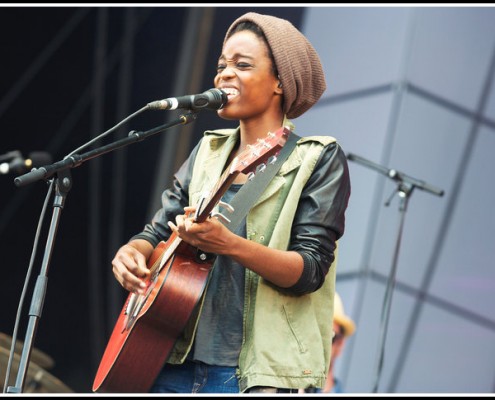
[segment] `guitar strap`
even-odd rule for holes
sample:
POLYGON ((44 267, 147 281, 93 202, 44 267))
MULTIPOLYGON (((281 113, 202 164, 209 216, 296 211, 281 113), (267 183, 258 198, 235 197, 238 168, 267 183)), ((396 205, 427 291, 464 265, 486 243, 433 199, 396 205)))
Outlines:
POLYGON ((267 165, 265 169, 257 172, 253 179, 248 180, 241 188, 229 204, 234 210, 232 215, 228 210, 224 210, 220 213, 231 222, 223 222, 232 232, 238 227, 258 198, 263 192, 282 165, 291 153, 300 137, 291 131, 286 142, 280 151, 274 163, 267 165))

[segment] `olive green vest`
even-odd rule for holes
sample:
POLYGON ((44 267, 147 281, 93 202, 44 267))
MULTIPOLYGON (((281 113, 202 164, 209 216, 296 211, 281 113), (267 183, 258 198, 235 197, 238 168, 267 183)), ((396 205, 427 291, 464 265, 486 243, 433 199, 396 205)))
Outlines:
MULTIPOLYGON (((245 279, 244 336, 239 361, 238 377, 241 391, 253 386, 267 386, 287 388, 323 387, 330 361, 332 331, 333 303, 337 254, 322 287, 315 292, 301 296, 292 295, 276 287, 247 268, 245 279)), ((336 140, 328 136, 301 137, 296 147, 267 188, 257 201, 246 218, 247 238, 273 248, 286 250, 289 244, 291 227, 301 193, 313 170, 323 148, 336 140)), ((212 188, 221 176, 226 161, 238 138, 239 129, 205 131, 205 136, 198 152, 189 189, 190 205, 196 205, 204 191, 212 188)), ((183 363, 191 348, 198 317, 195 313, 191 318, 185 330, 176 343, 167 362, 174 364, 183 363)))

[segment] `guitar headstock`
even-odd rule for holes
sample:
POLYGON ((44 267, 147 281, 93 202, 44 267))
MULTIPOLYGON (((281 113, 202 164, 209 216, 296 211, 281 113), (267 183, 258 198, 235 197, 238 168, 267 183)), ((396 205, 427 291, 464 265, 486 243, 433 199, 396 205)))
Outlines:
POLYGON ((259 166, 267 163, 270 158, 277 155, 286 142, 290 133, 290 128, 283 126, 273 133, 270 131, 264 139, 260 139, 253 145, 249 145, 248 148, 238 155, 232 162, 229 169, 230 173, 254 173, 259 166))
POLYGON ((200 199, 199 203, 196 205, 195 222, 201 222, 205 220, 239 173, 245 173, 254 174, 258 167, 262 167, 268 162, 270 158, 277 155, 285 144, 291 132, 288 127, 284 126, 273 133, 270 131, 264 139, 260 139, 253 145, 248 146, 246 149, 235 157, 229 166, 224 172, 220 180, 212 191, 200 199))

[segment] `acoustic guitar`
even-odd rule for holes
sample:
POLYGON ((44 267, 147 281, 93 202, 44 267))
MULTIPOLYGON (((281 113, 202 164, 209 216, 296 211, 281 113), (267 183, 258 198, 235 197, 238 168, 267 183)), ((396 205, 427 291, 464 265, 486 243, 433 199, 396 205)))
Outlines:
MULTIPOLYGON (((145 293, 141 295, 130 293, 120 313, 102 358, 94 380, 92 391, 104 393, 143 393, 148 392, 168 357, 178 337, 184 329, 204 290, 214 260, 213 256, 189 245, 173 233, 167 241, 160 242, 154 250, 147 264, 151 272, 145 293)), ((221 205, 220 199, 239 173, 254 174, 272 158, 276 156, 287 140, 290 130, 286 127, 281 127, 275 133, 271 133, 235 157, 208 195, 204 195, 197 204, 194 220, 200 223, 206 220, 217 206, 221 205)))

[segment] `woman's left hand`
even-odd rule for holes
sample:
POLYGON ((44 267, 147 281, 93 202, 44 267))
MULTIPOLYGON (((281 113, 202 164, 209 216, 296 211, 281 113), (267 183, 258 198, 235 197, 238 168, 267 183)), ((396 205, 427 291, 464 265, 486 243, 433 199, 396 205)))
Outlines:
POLYGON ((168 222, 169 227, 183 240, 190 245, 208 253, 223 254, 227 252, 229 247, 236 236, 223 224, 215 217, 210 217, 201 223, 194 222, 195 207, 184 207, 185 214, 176 216, 176 223, 168 222))

